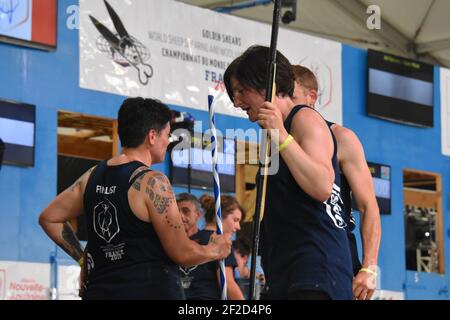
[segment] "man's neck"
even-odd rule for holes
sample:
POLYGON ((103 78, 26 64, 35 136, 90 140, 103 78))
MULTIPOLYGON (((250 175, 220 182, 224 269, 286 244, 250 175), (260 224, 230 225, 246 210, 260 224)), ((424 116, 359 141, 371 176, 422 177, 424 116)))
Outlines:
POLYGON ((121 154, 113 158, 108 163, 114 165, 126 163, 134 161, 138 161, 143 163, 147 166, 150 167, 152 164, 152 159, 151 155, 149 151, 141 148, 124 148, 121 154))

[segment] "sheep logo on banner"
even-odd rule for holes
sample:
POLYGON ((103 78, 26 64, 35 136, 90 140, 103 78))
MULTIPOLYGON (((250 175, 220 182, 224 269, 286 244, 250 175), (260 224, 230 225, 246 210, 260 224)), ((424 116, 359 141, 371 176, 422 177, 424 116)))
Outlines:
POLYGON ((109 14, 112 20, 117 33, 111 31, 94 17, 89 15, 90 19, 101 35, 97 40, 97 47, 100 51, 109 55, 112 60, 123 67, 128 67, 132 66, 137 69, 140 83, 144 85, 148 84, 149 80, 153 75, 153 69, 151 65, 144 63, 149 59, 150 55, 148 48, 144 46, 141 42, 128 33, 119 17, 109 3, 105 0, 104 2, 107 8, 109 14))

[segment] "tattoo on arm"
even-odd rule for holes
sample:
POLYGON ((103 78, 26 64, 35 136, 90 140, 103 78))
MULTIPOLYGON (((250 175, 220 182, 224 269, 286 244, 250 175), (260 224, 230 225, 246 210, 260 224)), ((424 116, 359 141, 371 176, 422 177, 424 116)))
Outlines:
MULTIPOLYGON (((168 180, 164 175, 158 173, 151 176, 150 177, 147 183, 146 190, 150 200, 155 207, 158 214, 165 214, 169 206, 174 200, 174 195, 172 189, 168 180)), ((165 219, 168 225, 176 229, 180 229, 182 227, 182 223, 180 222, 177 223, 172 221, 171 220, 168 215, 165 215, 165 219)))
POLYGON ((69 222, 65 222, 63 226, 62 234, 63 244, 63 249, 73 258, 77 261, 83 256, 83 250, 80 243, 71 226, 69 222))
POLYGON ((170 203, 174 198, 172 189, 169 182, 167 178, 161 174, 155 174, 150 177, 147 184, 146 191, 150 199, 153 203, 156 209, 159 214, 163 214, 166 210, 170 203))
POLYGON ((211 236, 209 239, 208 244, 212 244, 210 243, 215 244, 216 244, 216 240, 211 236))
POLYGON ((144 177, 144 174, 139 177, 133 182, 132 187, 138 191, 142 190, 141 189, 141 183, 144 177))

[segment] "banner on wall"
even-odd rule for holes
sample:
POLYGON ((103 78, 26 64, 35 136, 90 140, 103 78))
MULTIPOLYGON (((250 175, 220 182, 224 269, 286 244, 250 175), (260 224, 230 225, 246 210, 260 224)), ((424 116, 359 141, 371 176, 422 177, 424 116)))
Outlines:
MULTIPOLYGON (((50 290, 51 282, 51 265, 47 263, 35 263, 4 261, 0 261, 0 300, 47 300, 51 298, 50 290)), ((56 298, 59 300, 78 300, 80 267, 75 265, 67 266, 58 266, 56 298)))
POLYGON ((441 136, 442 154, 450 157, 450 69, 440 68, 440 80, 441 86, 440 90, 441 94, 441 136))
POLYGON ((50 273, 50 265, 47 264, 16 262, 12 262, 0 261, 0 300, 47 300, 49 297, 50 273))
POLYGON ((9 0, 11 1, 0 0, 0 41, 48 50, 56 49, 57 4, 57 0, 38 1, 40 0, 9 0))
MULTIPOLYGON (((131 0, 127 1, 117 0, 80 0, 80 86, 83 88, 127 96, 139 96, 157 98, 166 103, 207 111, 207 95, 212 91, 224 91, 223 73, 231 61, 252 45, 258 44, 268 46, 270 41, 271 26, 172 1, 149 0, 145 1, 131 0)), ((319 88, 318 110, 330 121, 342 124, 341 43, 281 29, 279 33, 278 48, 293 64, 302 64, 312 69, 318 78, 319 88)), ((238 117, 247 117, 243 111, 235 109, 226 94, 221 94, 216 106, 217 112, 238 117)))

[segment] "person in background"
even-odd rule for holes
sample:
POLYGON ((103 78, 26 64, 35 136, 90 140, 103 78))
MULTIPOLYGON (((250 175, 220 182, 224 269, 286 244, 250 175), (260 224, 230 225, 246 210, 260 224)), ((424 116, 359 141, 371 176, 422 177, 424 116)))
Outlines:
POLYGON ((186 233, 190 237, 198 232, 198 224, 197 226, 198 221, 202 215, 202 208, 199 200, 193 195, 189 193, 182 193, 177 195, 177 202, 178 208, 181 214, 182 221, 184 225, 186 233))
POLYGON ((235 258, 237 262, 237 266, 236 270, 237 276, 236 278, 243 279, 250 279, 250 270, 248 266, 250 256, 251 252, 251 244, 248 239, 243 237, 239 237, 239 238, 233 241, 232 246, 234 253, 235 258))
MULTIPOLYGON (((365 157, 363 146, 354 132, 349 129, 334 123, 327 122, 336 138, 338 146, 338 159, 341 172, 341 195, 344 201, 344 212, 343 216, 345 223, 352 257, 354 274, 353 285, 353 294, 356 299, 367 300, 371 298, 376 287, 376 278, 378 254, 381 237, 381 225, 378 205, 376 199, 373 182, 365 157), (361 226, 360 231, 362 242, 363 256, 362 265, 359 260, 355 235, 353 233, 355 226, 355 221, 352 211, 352 195, 360 213, 361 226)), ((318 82, 313 72, 304 66, 294 65, 293 67, 295 78, 294 102, 298 104, 307 105, 314 108, 317 100, 318 82)))
MULTIPOLYGON (((200 265, 182 269, 182 282, 187 300, 221 300, 220 275, 219 262, 215 261, 200 265)), ((233 196, 223 195, 221 199, 222 224, 224 233, 229 233, 233 234, 240 229, 240 222, 242 218, 242 211, 237 201, 233 196)), ((208 195, 203 195, 200 199, 205 215, 206 227, 202 230, 190 237, 200 244, 208 244, 210 237, 216 233, 215 202, 213 197, 208 195)), ((228 299, 233 300, 240 300, 244 299, 243 294, 235 280, 234 275, 234 270, 237 266, 237 262, 232 251, 229 256, 225 258, 225 264, 227 295, 228 299)))

